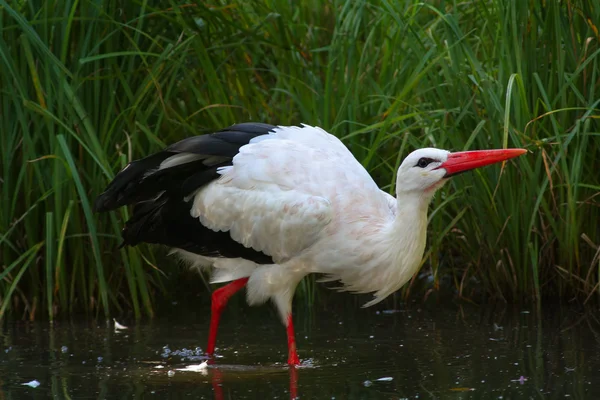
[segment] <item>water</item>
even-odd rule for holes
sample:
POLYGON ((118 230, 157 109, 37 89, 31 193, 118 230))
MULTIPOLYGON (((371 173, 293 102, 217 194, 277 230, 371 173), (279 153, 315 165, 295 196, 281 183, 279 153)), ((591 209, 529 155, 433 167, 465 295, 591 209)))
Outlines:
POLYGON ((286 399, 295 394, 302 399, 551 399, 559 398, 600 399, 600 325, 593 313, 556 308, 540 314, 528 309, 511 310, 452 305, 404 305, 400 310, 366 309, 350 306, 310 313, 300 311, 296 317, 297 338, 302 367, 291 371, 283 364, 287 356, 285 332, 271 308, 233 307, 224 314, 217 344, 219 357, 215 364, 199 371, 181 371, 187 367, 201 365, 204 359, 202 352, 208 330, 208 310, 190 310, 175 304, 170 312, 146 322, 122 321, 129 329, 115 331, 113 322, 55 322, 53 327, 43 323, 8 322, 3 326, 0 349, 0 399, 44 398, 99 399, 176 398, 233 399, 286 399), (36 388, 22 385, 32 381, 40 383, 36 388))

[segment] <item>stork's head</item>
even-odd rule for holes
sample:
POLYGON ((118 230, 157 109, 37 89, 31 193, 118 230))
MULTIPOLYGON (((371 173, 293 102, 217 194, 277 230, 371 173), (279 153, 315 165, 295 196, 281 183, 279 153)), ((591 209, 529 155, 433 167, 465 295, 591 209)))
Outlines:
POLYGON ((510 159, 526 153, 525 149, 507 149, 472 151, 454 152, 432 148, 424 148, 413 151, 405 158, 399 169, 397 177, 397 194, 404 194, 412 193, 422 196, 430 196, 454 175, 480 167, 510 159))

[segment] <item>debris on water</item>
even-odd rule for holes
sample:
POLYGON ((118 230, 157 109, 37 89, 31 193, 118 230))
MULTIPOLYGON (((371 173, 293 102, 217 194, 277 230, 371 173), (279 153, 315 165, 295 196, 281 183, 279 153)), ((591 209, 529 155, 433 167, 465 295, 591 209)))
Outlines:
POLYGON ((175 369, 178 371, 191 372, 199 372, 204 375, 207 375, 208 363, 205 361, 201 363, 193 365, 189 365, 184 368, 179 369, 175 369))
POLYGON ((511 380, 511 382, 518 382, 522 385, 529 379, 523 376, 519 376, 521 377, 519 379, 511 380))
POLYGON ((392 314, 401 312, 401 310, 393 309, 389 309, 387 310, 383 310, 382 313, 385 314, 392 314))
POLYGON ((449 389, 450 391, 459 392, 473 391, 475 390, 474 388, 466 387, 454 387, 456 388, 451 388, 449 389))
POLYGON ((503 327, 498 325, 499 324, 494 323, 493 325, 494 331, 503 330, 503 327))
POLYGON ((36 387, 40 386, 40 382, 36 380, 32 380, 32 381, 25 383, 21 384, 24 386, 28 386, 32 388, 38 388, 36 387))
POLYGON ((169 377, 173 377, 175 375, 175 371, 171 370, 170 369, 167 373, 167 374, 169 377))
POLYGON ((163 347, 163 351, 160 355, 164 358, 174 357, 176 356, 180 356, 182 361, 186 360, 195 361, 203 361, 208 358, 202 349, 198 347, 191 349, 184 348, 180 350, 171 350, 167 345, 163 347))
POLYGON ((312 368, 316 367, 316 363, 314 359, 312 358, 302 359, 301 365, 297 366, 300 368, 312 368))
POLYGON ((163 369, 166 367, 163 365, 158 365, 153 368, 157 369, 163 369))
POLYGON ((521 311, 521 314, 528 314, 531 312, 526 310, 525 311, 521 311))
POLYGON ((124 330, 128 329, 128 327, 123 325, 118 322, 117 321, 117 320, 113 318, 114 326, 115 331, 124 330))
POLYGON ((67 353, 68 351, 68 347, 66 346, 62 346, 61 348, 61 352, 63 353, 67 353))
POLYGON ((363 386, 368 387, 372 386, 373 384, 373 382, 389 382, 393 380, 395 378, 391 377, 383 377, 379 378, 374 380, 375 381, 367 380, 363 382, 363 386))

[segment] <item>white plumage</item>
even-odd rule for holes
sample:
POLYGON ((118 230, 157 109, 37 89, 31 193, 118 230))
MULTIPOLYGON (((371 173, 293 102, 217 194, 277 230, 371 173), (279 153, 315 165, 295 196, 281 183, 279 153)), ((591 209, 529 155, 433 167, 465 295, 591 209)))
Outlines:
MULTIPOLYGON (((272 297, 284 321, 291 311, 291 302, 296 285, 308 273, 322 273, 327 275, 326 280, 340 280, 345 290, 364 293, 375 292, 375 298, 365 306, 377 303, 398 289, 411 278, 419 266, 425 245, 426 211, 430 196, 418 196, 416 201, 407 198, 402 213, 397 213, 396 199, 381 190, 366 171, 339 139, 316 127, 304 125, 300 127, 277 127, 274 132, 251 140, 233 159, 233 165, 220 168, 221 178, 207 185, 194 194, 191 214, 212 230, 229 232, 234 240, 273 257, 275 265, 260 265, 237 259, 208 258, 187 253, 185 259, 197 265, 213 266, 217 269, 212 282, 224 282, 248 276, 247 297, 249 304, 259 304, 272 297)), ((448 152, 436 149, 420 150, 445 159, 448 152)))

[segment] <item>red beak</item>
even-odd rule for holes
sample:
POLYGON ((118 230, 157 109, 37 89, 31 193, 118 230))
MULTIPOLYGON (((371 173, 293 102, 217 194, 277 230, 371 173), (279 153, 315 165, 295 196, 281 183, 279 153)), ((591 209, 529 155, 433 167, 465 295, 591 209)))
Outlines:
POLYGON ((442 168, 446 170, 446 174, 445 177, 450 177, 459 173, 468 171, 480 167, 504 161, 521 155, 528 151, 524 149, 496 149, 492 150, 485 150, 467 151, 450 153, 447 160, 437 168, 442 168))

